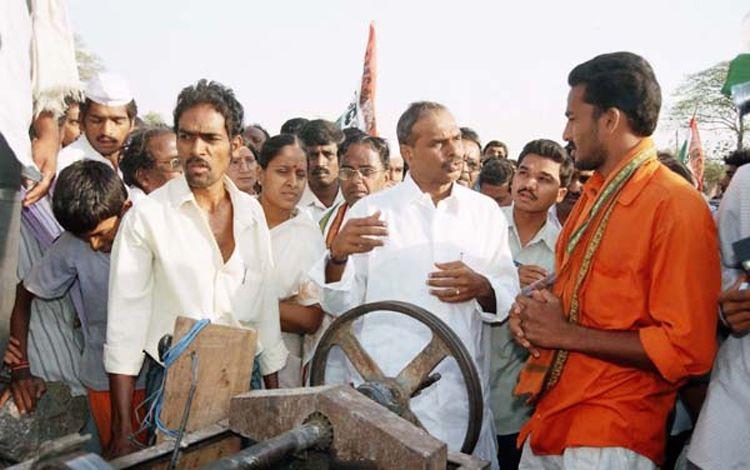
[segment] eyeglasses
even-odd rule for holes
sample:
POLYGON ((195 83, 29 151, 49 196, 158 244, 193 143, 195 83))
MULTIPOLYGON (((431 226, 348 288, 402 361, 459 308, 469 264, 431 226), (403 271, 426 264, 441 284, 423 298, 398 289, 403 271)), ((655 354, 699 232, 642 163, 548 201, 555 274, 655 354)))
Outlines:
POLYGON ((367 178, 384 171, 369 167, 366 167, 358 169, 346 167, 339 169, 338 178, 344 181, 349 180, 355 177, 356 174, 363 178, 367 178))
POLYGON ((181 170, 182 166, 179 157, 175 157, 165 161, 158 161, 156 165, 165 171, 173 172, 181 170))

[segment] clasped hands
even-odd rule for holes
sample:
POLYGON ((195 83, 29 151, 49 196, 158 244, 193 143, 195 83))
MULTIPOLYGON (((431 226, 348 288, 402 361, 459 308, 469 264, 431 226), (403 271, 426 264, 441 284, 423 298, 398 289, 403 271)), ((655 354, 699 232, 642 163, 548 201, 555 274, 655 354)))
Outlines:
POLYGON ((529 296, 519 295, 509 311, 509 328, 516 342, 528 350, 535 357, 539 357, 541 349, 570 349, 577 326, 568 322, 564 315, 561 299, 553 294, 547 289, 533 291, 529 296))

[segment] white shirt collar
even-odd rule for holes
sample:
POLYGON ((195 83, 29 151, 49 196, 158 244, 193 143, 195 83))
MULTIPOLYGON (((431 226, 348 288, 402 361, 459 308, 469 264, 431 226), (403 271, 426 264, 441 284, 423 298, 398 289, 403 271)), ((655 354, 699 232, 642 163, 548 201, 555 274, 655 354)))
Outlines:
MULTIPOLYGON (((558 235, 559 235, 560 228, 553 223, 548 215, 547 219, 544 224, 539 230, 525 246, 530 246, 540 242, 544 243, 550 250, 554 252, 558 235)), ((514 204, 502 208, 508 221, 508 225, 518 240, 520 246, 520 238, 518 234, 518 230, 513 216, 514 204)))
POLYGON ((344 200, 340 185, 337 193, 333 203, 330 207, 325 206, 310 188, 308 183, 300 200, 298 206, 305 208, 313 206, 321 210, 325 211, 336 205, 344 200))
MULTIPOLYGON (((392 187, 394 191, 399 191, 403 194, 399 198, 405 202, 411 202, 426 203, 435 208, 435 206, 430 195, 422 190, 417 184, 409 172, 401 184, 396 185, 392 187)), ((451 192, 449 196, 439 202, 438 205, 444 205, 451 210, 458 210, 461 200, 465 199, 466 192, 473 191, 454 182, 451 188, 451 192)))
MULTIPOLYGON (((247 204, 240 203, 242 198, 249 198, 252 197, 240 191, 234 184, 228 176, 224 175, 222 178, 226 189, 232 202, 234 214, 234 222, 242 226, 249 226, 257 222, 255 213, 251 210, 247 204)), ((187 183, 185 176, 181 175, 166 184, 169 200, 175 207, 179 207, 186 203, 191 202, 197 206, 194 194, 187 183)))

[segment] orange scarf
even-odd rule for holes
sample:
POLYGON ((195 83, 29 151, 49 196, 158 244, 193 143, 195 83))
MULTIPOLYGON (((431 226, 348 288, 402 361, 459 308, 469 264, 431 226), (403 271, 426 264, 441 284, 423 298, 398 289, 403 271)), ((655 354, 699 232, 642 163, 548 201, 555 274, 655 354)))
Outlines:
POLYGON ((335 237, 338 233, 340 229, 349 206, 344 202, 337 210, 332 222, 328 233, 325 240, 326 248, 330 249, 332 244, 335 237))

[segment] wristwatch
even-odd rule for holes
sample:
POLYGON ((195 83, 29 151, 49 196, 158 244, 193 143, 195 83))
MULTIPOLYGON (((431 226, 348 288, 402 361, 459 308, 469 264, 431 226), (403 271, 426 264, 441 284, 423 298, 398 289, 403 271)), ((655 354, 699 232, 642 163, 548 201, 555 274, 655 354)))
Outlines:
POLYGON ((348 260, 348 256, 344 257, 343 259, 339 259, 335 258, 331 252, 329 251, 328 257, 328 261, 333 265, 338 265, 338 266, 346 264, 348 260))

